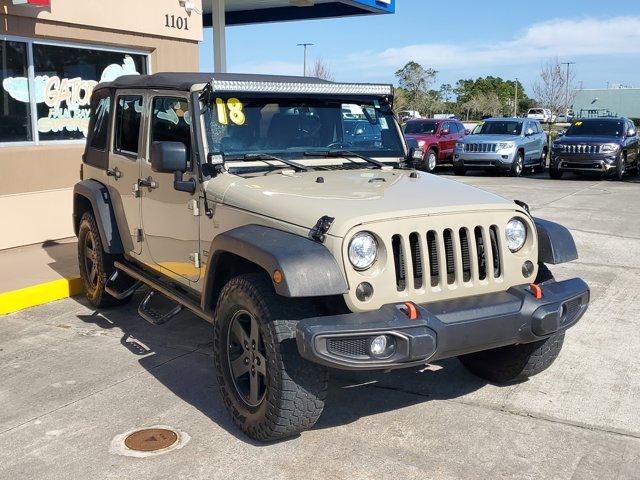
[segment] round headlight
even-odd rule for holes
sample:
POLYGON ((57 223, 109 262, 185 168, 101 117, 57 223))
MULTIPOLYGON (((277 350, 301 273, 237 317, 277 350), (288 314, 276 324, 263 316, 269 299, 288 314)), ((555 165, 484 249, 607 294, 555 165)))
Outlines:
POLYGON ((527 229, 524 223, 520 219, 514 218, 509 221, 505 230, 505 234, 508 247, 512 252, 516 252, 522 248, 525 243, 527 236, 527 229))
POLYGON ((367 232, 358 232, 351 240, 349 244, 348 253, 349 259, 351 263, 356 270, 365 270, 371 267, 376 260, 378 245, 376 240, 373 235, 367 232))

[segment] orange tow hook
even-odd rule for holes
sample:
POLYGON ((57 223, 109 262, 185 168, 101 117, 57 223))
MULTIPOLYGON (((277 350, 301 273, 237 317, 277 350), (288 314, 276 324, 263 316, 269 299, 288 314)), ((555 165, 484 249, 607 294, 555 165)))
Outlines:
POLYGON ((411 302, 405 302, 406 312, 407 315, 410 320, 415 320, 418 318, 418 314, 417 309, 415 304, 411 302))
POLYGON ((531 283, 529 287, 531 292, 534 296, 535 299, 538 300, 542 299, 543 295, 543 291, 541 286, 537 284, 533 283, 531 283))

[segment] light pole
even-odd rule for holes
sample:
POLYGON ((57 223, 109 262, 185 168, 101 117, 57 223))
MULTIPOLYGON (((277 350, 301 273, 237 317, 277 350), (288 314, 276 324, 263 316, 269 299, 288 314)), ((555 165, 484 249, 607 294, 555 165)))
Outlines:
POLYGON ((515 81, 515 90, 514 109, 514 117, 517 117, 518 109, 518 79, 516 76, 515 81))
POLYGON ((569 90, 570 76, 569 74, 570 66, 575 64, 575 62, 564 62, 561 64, 566 65, 567 69, 566 74, 566 87, 565 108, 565 119, 568 118, 569 104, 569 90))
POLYGON ((296 45, 298 46, 302 46, 304 49, 304 57, 303 70, 303 74, 306 78, 307 74, 307 47, 315 45, 312 43, 300 43, 296 45))

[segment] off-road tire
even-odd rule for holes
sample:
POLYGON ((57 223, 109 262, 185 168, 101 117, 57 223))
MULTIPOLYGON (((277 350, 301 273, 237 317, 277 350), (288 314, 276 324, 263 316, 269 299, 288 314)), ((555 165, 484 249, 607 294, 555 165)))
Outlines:
POLYGON ((454 164, 453 171, 456 176, 462 176, 466 175, 466 168, 463 166, 455 166, 454 164))
POLYGON ((78 264, 86 298, 95 308, 103 308, 127 303, 131 298, 117 299, 106 292, 104 286, 114 270, 114 261, 118 258, 104 251, 96 221, 92 211, 86 211, 81 218, 78 231, 78 264), (95 274, 91 273, 87 266, 88 245, 92 246, 92 266, 95 265, 95 274))
POLYGON ((458 357, 462 364, 472 373, 479 377, 498 384, 522 382, 548 368, 558 356, 564 342, 564 331, 553 335, 543 340, 531 343, 507 346, 465 355, 458 357))
POLYGON ((525 158, 524 160, 524 155, 520 150, 517 155, 512 164, 510 171, 510 176, 515 177, 519 177, 523 175, 525 167, 524 164, 525 158))
POLYGON ((304 360, 298 353, 296 341, 297 320, 314 315, 311 303, 305 300, 287 299, 277 295, 269 278, 264 274, 245 274, 231 279, 222 290, 216 308, 214 326, 214 358, 217 380, 223 401, 237 427, 254 440, 270 441, 293 436, 314 426, 323 410, 328 384, 328 369, 304 360), (255 406, 250 406, 238 391, 232 372, 228 336, 234 316, 241 310, 249 313, 258 322, 266 365, 265 390, 259 403, 255 406))
MULTIPOLYGON (((549 367, 558 356, 564 340, 564 331, 539 342, 504 347, 462 356, 458 358, 468 370, 480 377, 495 383, 506 383, 523 381, 549 367)), ((541 284, 548 281, 554 280, 554 276, 545 264, 540 262, 535 283, 541 284)))

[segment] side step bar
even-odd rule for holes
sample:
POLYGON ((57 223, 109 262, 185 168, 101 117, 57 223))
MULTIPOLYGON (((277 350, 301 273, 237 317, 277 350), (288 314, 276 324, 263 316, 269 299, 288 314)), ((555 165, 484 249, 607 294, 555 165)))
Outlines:
POLYGON ((117 261, 113 263, 115 267, 136 280, 141 282, 174 302, 181 305, 208 322, 213 323, 213 316, 203 311, 196 302, 186 297, 173 287, 145 272, 145 271, 130 264, 117 261))

